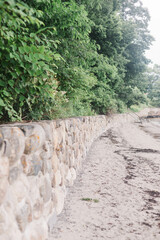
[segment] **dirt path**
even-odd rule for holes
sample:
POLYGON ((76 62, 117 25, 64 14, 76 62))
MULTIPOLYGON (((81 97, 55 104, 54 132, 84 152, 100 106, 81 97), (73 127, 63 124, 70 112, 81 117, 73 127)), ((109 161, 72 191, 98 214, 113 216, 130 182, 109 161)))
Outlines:
POLYGON ((111 128, 98 139, 93 145, 84 164, 82 172, 77 179, 73 187, 70 189, 66 199, 65 208, 59 217, 55 227, 49 240, 99 240, 103 239, 126 240, 160 240, 160 144, 159 140, 160 134, 160 126, 150 123, 145 123, 141 126, 135 123, 133 124, 126 124, 118 128, 111 128))

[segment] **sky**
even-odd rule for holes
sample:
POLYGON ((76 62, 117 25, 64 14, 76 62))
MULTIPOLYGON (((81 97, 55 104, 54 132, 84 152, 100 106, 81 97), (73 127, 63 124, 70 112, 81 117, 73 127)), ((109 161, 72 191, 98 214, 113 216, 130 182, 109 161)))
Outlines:
POLYGON ((153 61, 154 64, 159 64, 160 66, 160 0, 141 0, 143 4, 143 6, 148 8, 151 18, 149 25, 149 29, 151 34, 155 39, 155 40, 152 44, 149 51, 146 52, 146 56, 153 61))

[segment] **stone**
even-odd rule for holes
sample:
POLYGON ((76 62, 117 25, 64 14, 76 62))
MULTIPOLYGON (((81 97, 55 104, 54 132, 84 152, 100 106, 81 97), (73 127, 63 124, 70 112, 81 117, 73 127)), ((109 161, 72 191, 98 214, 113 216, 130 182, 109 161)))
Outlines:
POLYGON ((66 132, 69 132, 71 124, 71 119, 67 119, 66 121, 65 119, 65 128, 66 132))
POLYGON ((21 174, 18 179, 17 181, 13 182, 10 186, 11 191, 13 192, 16 198, 18 203, 22 201, 22 200, 28 196, 29 196, 29 191, 30 187, 29 185, 28 178, 23 174, 21 174))
POLYGON ((32 203, 32 205, 33 207, 35 203, 36 204, 41 197, 40 195, 39 186, 40 188, 42 181, 43 183, 43 177, 45 176, 41 176, 37 175, 39 176, 32 176, 28 177, 30 188, 29 186, 29 191, 28 196, 29 196, 32 203))
POLYGON ((73 185, 72 176, 70 170, 71 169, 68 169, 66 177, 67 182, 67 186, 68 184, 69 186, 73 185))
POLYGON ((53 129, 53 150, 56 151, 58 144, 58 138, 56 129, 53 129))
POLYGON ((51 121, 47 122, 45 121, 41 121, 43 122, 39 122, 39 125, 43 127, 41 128, 43 128, 45 133, 45 137, 46 141, 52 142, 53 141, 53 137, 52 132, 53 125, 51 121))
POLYGON ((42 169, 43 162, 42 161, 40 157, 38 152, 35 153, 29 156, 27 155, 23 155, 21 159, 21 162, 23 166, 23 171, 29 176, 37 176, 38 174, 42 169))
POLYGON ((72 146, 73 142, 72 136, 68 136, 66 139, 66 144, 70 146, 72 146))
POLYGON ((43 217, 44 215, 45 219, 48 219, 48 217, 52 212, 54 208, 54 212, 55 211, 54 204, 51 198, 47 203, 44 204, 43 217))
POLYGON ((76 171, 74 168, 70 168, 70 171, 73 182, 76 178, 76 174, 77 176, 76 171))
POLYGON ((57 170, 54 175, 53 178, 52 186, 55 187, 59 186, 61 183, 62 179, 61 175, 60 170, 57 170))
POLYGON ((37 161, 38 160, 32 160, 31 162, 32 164, 30 173, 27 175, 34 175, 34 176, 38 175, 39 171, 40 172, 42 168, 42 161, 41 160, 37 161))
POLYGON ((29 221, 30 222, 32 219, 32 214, 31 205, 29 199, 28 201, 24 199, 15 207, 17 208, 16 213, 16 220, 18 224, 19 228, 23 233, 25 229, 29 221))
POLYGON ((63 154, 60 150, 59 154, 57 154, 60 164, 62 162, 67 163, 67 158, 65 154, 63 154))
POLYGON ((72 154, 69 159, 69 167, 74 167, 75 165, 75 158, 72 154))
POLYGON ((17 204, 17 200, 16 193, 15 193, 13 188, 11 187, 13 186, 9 186, 3 202, 2 206, 6 206, 5 207, 7 206, 7 211, 9 214, 10 216, 12 211, 13 213, 15 209, 15 207, 17 204), (8 212, 11 211, 10 213, 8 212))
POLYGON ((8 187, 8 183, 7 178, 4 178, 0 179, 0 204, 2 204, 7 192, 8 187))
POLYGON ((49 173, 51 180, 53 175, 52 166, 52 160, 44 160, 46 161, 42 161, 42 169, 41 170, 44 175, 48 173, 48 175, 49 173))
POLYGON ((4 234, 0 236, 0 240, 10 240, 14 239, 18 240, 22 240, 22 236, 20 231, 16 230, 15 232, 15 229, 10 229, 12 230, 9 230, 4 234))
POLYGON ((24 153, 27 154, 29 154, 35 152, 40 148, 41 148, 45 141, 45 133, 43 128, 39 125, 34 123, 29 123, 31 124, 23 124, 17 125, 23 132, 26 138, 25 145, 25 149, 24 153))
POLYGON ((75 139, 75 143, 79 143, 80 139, 81 132, 78 130, 76 132, 75 139))
POLYGON ((52 213, 48 218, 48 229, 50 233, 51 231, 55 225, 57 220, 57 215, 55 209, 53 209, 52 213))
POLYGON ((69 136, 73 137, 73 133, 75 132, 75 126, 73 124, 70 128, 70 130, 68 134, 69 136))
POLYGON ((0 157, 2 157, 4 153, 5 149, 4 138, 2 133, 0 129, 0 157))
POLYGON ((62 121, 62 119, 58 119, 54 122, 56 123, 55 128, 61 127, 61 124, 63 124, 62 121))
POLYGON ((73 144, 77 142, 77 135, 76 137, 77 132, 74 131, 72 135, 72 142, 73 144))
POLYGON ((29 154, 35 152, 40 148, 40 144, 39 135, 34 134, 30 136, 26 139, 25 144, 25 149, 24 153, 27 154, 29 154))
POLYGON ((69 149, 70 148, 66 145, 64 157, 65 157, 64 163, 69 164, 70 153, 69 149))
POLYGON ((10 240, 12 239, 21 240, 21 233, 19 229, 16 221, 15 220, 15 216, 13 214, 13 210, 12 212, 5 209, 4 206, 1 206, 0 209, 0 240, 10 240))
POLYGON ((8 156, 9 160, 11 166, 16 162, 19 160, 22 155, 24 151, 25 143, 25 138, 23 133, 19 128, 15 127, 1 127, 1 136, 3 133, 5 146, 4 156, 8 156))
POLYGON ((55 208, 57 203, 56 198, 55 192, 55 188, 52 188, 52 195, 51 200, 53 204, 54 208, 55 208))
POLYGON ((65 168, 65 164, 63 163, 61 163, 59 169, 60 169, 61 179, 61 186, 65 185, 65 184, 66 178, 65 180, 66 175, 65 168))
POLYGON ((43 146, 43 149, 41 153, 40 154, 41 159, 44 161, 45 161, 52 158, 53 152, 53 146, 51 142, 47 141, 46 141, 43 146))
POLYGON ((66 194, 66 192, 65 187, 57 187, 55 190, 55 195, 56 205, 55 207, 57 215, 58 215, 62 212, 64 205, 64 201, 66 194))
POLYGON ((7 157, 2 157, 4 158, 0 158, 0 203, 1 205, 3 201, 7 192, 9 184, 8 184, 9 168, 9 162, 7 157))
POLYGON ((76 121, 76 127, 79 129, 81 122, 79 118, 77 118, 76 121))
POLYGON ((72 146, 72 148, 74 152, 75 159, 77 159, 77 158, 79 154, 79 144, 78 143, 74 143, 72 146))
POLYGON ((38 219, 41 217, 42 217, 43 213, 44 206, 43 205, 43 200, 44 199, 40 198, 38 199, 37 199, 33 206, 33 218, 37 220, 38 219))
POLYGON ((4 206, 1 206, 0 209, 0 235, 1 235, 7 231, 8 227, 8 217, 7 213, 4 208, 4 206))
POLYGON ((25 137, 28 137, 34 134, 39 134, 39 132, 41 136, 42 134, 44 139, 45 134, 43 128, 37 123, 24 123, 22 124, 16 124, 17 127, 20 128, 23 133, 24 133, 25 137))
POLYGON ((18 167, 14 167, 10 169, 9 174, 9 178, 8 179, 10 184, 11 184, 15 181, 17 180, 20 175, 22 171, 22 166, 21 165, 18 167))
POLYGON ((29 224, 24 233, 22 237, 22 240, 47 240, 48 238, 48 227, 46 222, 42 217, 41 219, 37 219, 39 220, 33 222, 29 224))
POLYGON ((59 166, 59 160, 56 153, 54 151, 52 158, 52 167, 54 172, 56 172, 58 170, 59 166))
POLYGON ((23 154, 21 158, 21 163, 23 168, 23 172, 28 175, 30 171, 31 165, 31 157, 27 155, 23 154))
POLYGON ((46 174, 44 177, 39 190, 40 191, 40 195, 43 199, 44 203, 48 202, 51 198, 51 194, 52 190, 51 182, 49 174, 46 174))
POLYGON ((62 148, 64 143, 65 143, 65 128, 63 127, 58 127, 60 128, 56 128, 57 136, 58 138, 58 142, 60 149, 62 148))

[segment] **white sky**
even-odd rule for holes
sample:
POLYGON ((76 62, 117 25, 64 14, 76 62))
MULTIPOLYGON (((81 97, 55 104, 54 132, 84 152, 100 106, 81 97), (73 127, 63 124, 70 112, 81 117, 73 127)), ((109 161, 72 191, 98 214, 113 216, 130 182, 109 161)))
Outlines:
POLYGON ((155 40, 150 48, 150 50, 146 52, 146 56, 154 62, 152 63, 155 63, 160 65, 160 0, 141 0, 141 1, 143 4, 143 6, 148 8, 151 18, 149 26, 149 29, 151 34, 155 39, 155 40))

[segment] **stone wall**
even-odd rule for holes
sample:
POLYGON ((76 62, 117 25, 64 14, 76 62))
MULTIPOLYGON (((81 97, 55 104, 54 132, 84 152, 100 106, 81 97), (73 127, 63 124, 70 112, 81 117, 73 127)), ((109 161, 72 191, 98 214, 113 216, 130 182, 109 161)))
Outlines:
POLYGON ((101 116, 72 118, 64 120, 48 121, 24 123, 19 123, 0 126, 0 240, 48 240, 48 232, 54 226, 57 217, 61 212, 63 208, 68 186, 71 186, 76 178, 77 173, 93 141, 104 132, 107 128, 119 125, 128 121, 134 121, 136 118, 128 114, 122 114, 109 117, 101 116))
POLYGON ((63 120, 34 122, 22 124, 18 123, 9 125, 1 125, 0 128, 0 240, 48 240, 48 231, 55 224, 57 215, 62 211, 66 194, 66 190, 68 186, 72 185, 76 177, 77 172, 81 165, 92 142, 102 133, 106 130, 107 121, 105 116, 96 116, 94 117, 82 117, 63 120))

